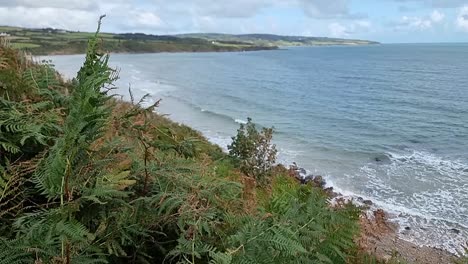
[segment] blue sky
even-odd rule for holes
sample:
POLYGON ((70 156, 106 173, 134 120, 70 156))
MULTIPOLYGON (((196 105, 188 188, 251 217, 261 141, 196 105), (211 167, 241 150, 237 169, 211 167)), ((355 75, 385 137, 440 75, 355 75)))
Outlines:
POLYGON ((50 27, 84 31, 93 31, 96 19, 102 13, 108 14, 103 30, 111 32, 140 32, 156 34, 168 34, 202 32, 237 33, 269 33, 285 35, 323 36, 377 40, 385 43, 430 42, 468 42, 468 0, 228 0, 221 1, 209 0, 104 0, 98 1, 86 0, 0 0, 0 24, 27 27, 50 27))

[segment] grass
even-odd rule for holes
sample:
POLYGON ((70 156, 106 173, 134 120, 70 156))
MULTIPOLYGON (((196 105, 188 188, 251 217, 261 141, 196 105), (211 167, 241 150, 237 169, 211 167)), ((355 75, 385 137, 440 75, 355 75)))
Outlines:
POLYGON ((12 43, 12 47, 14 48, 21 49, 31 49, 40 47, 40 45, 31 43, 27 43, 15 42, 17 43, 12 43))
POLYGON ((21 28, 14 27, 4 26, 0 26, 0 32, 7 32, 20 29, 21 28))
POLYGON ((181 36, 188 37, 200 38, 213 41, 242 42, 251 43, 251 45, 266 46, 312 46, 335 45, 360 45, 377 44, 377 42, 365 40, 349 39, 318 37, 292 36, 283 36, 267 34, 246 34, 242 35, 220 34, 212 34, 197 33, 193 34, 184 34, 181 36))

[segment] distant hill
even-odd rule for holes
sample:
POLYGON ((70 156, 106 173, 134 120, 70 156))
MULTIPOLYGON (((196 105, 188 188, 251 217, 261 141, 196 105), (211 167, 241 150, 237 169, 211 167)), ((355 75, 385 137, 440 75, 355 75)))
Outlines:
POLYGON ((284 36, 269 34, 244 34, 238 35, 211 33, 195 33, 193 34, 186 34, 176 35, 179 37, 199 38, 214 41, 241 42, 247 42, 255 45, 274 46, 308 46, 331 45, 364 45, 379 44, 379 42, 371 41, 367 40, 334 38, 320 37, 291 36, 284 36))
MULTIPOLYGON (((109 52, 122 53, 145 53, 168 52, 218 52, 241 51, 270 50, 278 48, 276 46, 268 45, 258 45, 247 42, 242 42, 230 43, 221 41, 219 42, 209 40, 202 38, 172 36, 162 35, 152 35, 141 33, 127 33, 121 34, 105 33, 101 33, 102 45, 103 49, 109 52)), ((32 29, 4 26, 0 26, 0 37, 8 38, 13 47, 26 50, 34 55, 69 54, 80 54, 85 52, 88 39, 95 33, 85 32, 79 32, 48 28, 40 29, 32 29)))
MULTIPOLYGON (((311 37, 289 36, 282 36, 266 34, 257 34, 235 35, 210 33, 206 34, 157 35, 146 34, 142 33, 125 33, 121 34, 107 33, 101 33, 103 49, 109 52, 134 53, 179 52, 215 52, 269 50, 276 49, 280 46, 305 46, 328 45, 360 45, 377 44, 377 42, 362 40, 354 40, 331 38, 311 37)), ((87 41, 94 33, 86 32, 80 32, 49 28, 37 29, 32 29, 4 26, 0 26, 0 37, 8 38, 13 47, 26 50, 35 55, 66 54, 77 54, 84 53, 87 41)))

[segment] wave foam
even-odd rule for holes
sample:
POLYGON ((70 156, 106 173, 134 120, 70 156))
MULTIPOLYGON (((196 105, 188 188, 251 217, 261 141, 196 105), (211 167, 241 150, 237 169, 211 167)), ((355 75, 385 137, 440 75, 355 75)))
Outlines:
POLYGON ((248 122, 244 120, 240 119, 234 119, 235 122, 239 124, 247 124, 248 122))
POLYGON ((398 165, 414 165, 420 167, 425 167, 436 171, 442 175, 450 177, 466 173, 468 173, 468 165, 459 160, 451 160, 440 157, 428 152, 412 150, 410 154, 389 153, 388 156, 392 162, 398 165))
POLYGON ((372 162, 360 168, 360 173, 364 175, 366 180, 365 187, 365 193, 379 207, 383 208, 394 216, 392 220, 398 223, 401 228, 409 226, 411 231, 400 230, 402 238, 417 244, 442 248, 455 254, 467 242, 468 232, 468 206, 468 165, 460 160, 453 160, 423 151, 419 151, 406 149, 404 153, 386 153, 390 162, 372 162))

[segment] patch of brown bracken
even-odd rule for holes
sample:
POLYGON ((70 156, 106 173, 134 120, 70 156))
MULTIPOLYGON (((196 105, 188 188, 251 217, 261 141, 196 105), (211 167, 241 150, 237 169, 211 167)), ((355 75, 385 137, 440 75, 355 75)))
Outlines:
POLYGON ((253 212, 256 210, 257 206, 256 186, 257 186, 255 179, 246 176, 242 176, 241 181, 243 185, 243 200, 245 201, 244 205, 244 209, 248 212, 253 212))

